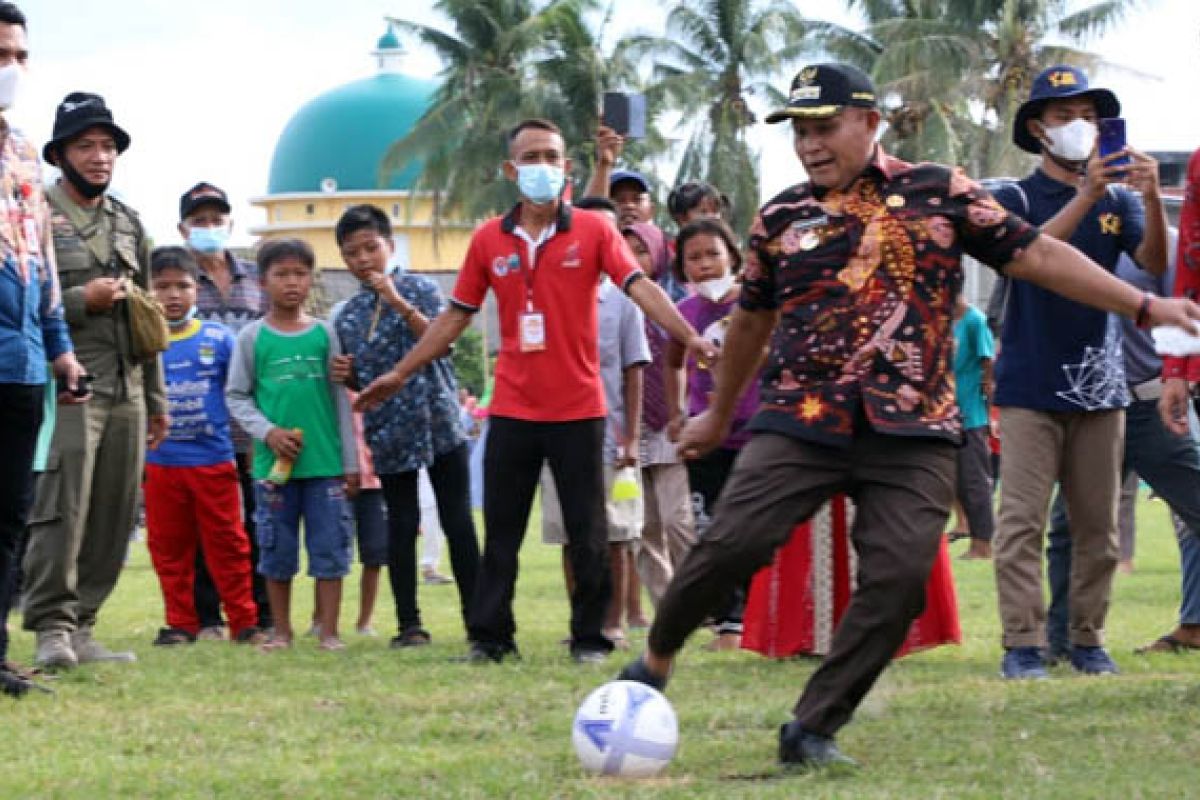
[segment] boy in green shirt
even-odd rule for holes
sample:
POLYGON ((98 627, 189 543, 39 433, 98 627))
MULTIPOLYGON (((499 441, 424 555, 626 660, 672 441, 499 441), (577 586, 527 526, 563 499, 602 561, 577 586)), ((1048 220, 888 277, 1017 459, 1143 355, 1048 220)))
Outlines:
POLYGON ((252 473, 256 481, 256 522, 260 553, 259 572, 265 577, 275 628, 264 650, 290 648, 294 636, 290 621, 291 581, 298 570, 300 521, 303 517, 309 575, 317 581, 321 650, 343 650, 337 631, 343 578, 350 570, 351 548, 350 514, 345 498, 358 490, 357 454, 347 394, 338 384, 349 369, 330 324, 310 317, 302 310, 313 282, 315 259, 312 249, 299 239, 284 239, 265 242, 258 254, 258 267, 270 310, 263 319, 247 326, 239 333, 226 390, 230 413, 255 440, 252 473), (290 477, 272 470, 278 464, 290 464, 290 477))

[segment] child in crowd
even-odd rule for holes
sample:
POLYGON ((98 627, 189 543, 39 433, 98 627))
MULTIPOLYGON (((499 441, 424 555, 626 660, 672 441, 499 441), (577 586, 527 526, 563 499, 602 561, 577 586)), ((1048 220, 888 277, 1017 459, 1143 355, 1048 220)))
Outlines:
MULTIPOLYGON (((680 313, 704 336, 720 346, 740 292, 735 276, 742 263, 741 253, 733 233, 720 219, 700 218, 686 225, 677 236, 677 250, 673 266, 679 279, 689 282, 695 294, 677 303, 680 313)), ((688 462, 687 466, 698 537, 702 537, 739 451, 750 437, 744 429, 758 407, 758 383, 755 379, 739 400, 729 436, 720 446, 704 457, 688 462)), ((711 365, 702 364, 693 358, 687 360, 685 373, 685 351, 673 341, 667 344, 666 398, 672 410, 669 428, 671 438, 675 439, 689 416, 695 416, 707 410, 715 385, 711 365)), ((714 644, 715 649, 735 649, 740 646, 745 590, 737 589, 715 616, 718 638, 714 644)))
MULTIPOLYGON (((429 645, 432 635, 424 628, 417 600, 417 538, 421 520, 418 487, 419 470, 427 467, 449 549, 465 622, 479 567, 479 548, 470 508, 468 446, 461 423, 453 368, 448 356, 436 359, 413 376, 399 392, 363 416, 365 437, 381 480, 388 513, 389 578, 396 607, 398 632, 389 645, 395 649, 429 645)), ((364 387, 399 363, 441 311, 442 301, 436 284, 427 277, 390 269, 394 246, 388 215, 372 205, 358 205, 345 210, 334 230, 343 261, 361 284, 359 292, 349 298, 336 320, 336 331, 350 359, 349 384, 364 387)))
POLYGON ((242 522, 240 492, 224 390, 234 347, 233 333, 221 323, 195 319, 198 265, 190 251, 179 246, 155 249, 151 259, 151 287, 164 310, 170 329, 170 345, 162 358, 170 415, 170 433, 158 448, 147 451, 144 486, 148 549, 163 592, 166 625, 153 642, 161 647, 194 642, 201 627, 194 600, 196 547, 201 546, 236 643, 260 644, 266 636, 256 625, 258 611, 251 592, 250 544, 242 522))
POLYGON ((709 183, 702 182, 687 182, 669 192, 667 204, 668 211, 675 223, 681 228, 696 219, 707 217, 722 219, 729 217, 731 209, 729 198, 709 183))
MULTIPOLYGON (((644 503, 644 521, 636 557, 636 568, 653 604, 657 605, 686 553, 695 542, 694 519, 691 506, 687 471, 667 433, 670 410, 666 397, 663 377, 668 335, 655 324, 647 320, 645 330, 652 361, 643 371, 643 399, 641 413, 641 437, 639 455, 644 503)), ((665 235, 657 226, 647 223, 636 223, 625 228, 623 235, 646 275, 659 276, 670 272, 671 261, 665 235)))
POLYGON ((265 576, 275 629, 263 648, 268 651, 291 647, 293 638, 290 615, 292 581, 299 567, 300 522, 303 518, 309 575, 316 580, 319 603, 319 648, 329 651, 345 648, 337 634, 343 578, 350 570, 351 536, 347 495, 357 493, 359 470, 348 397, 337 381, 348 369, 332 327, 307 315, 303 308, 312 286, 316 259, 310 246, 296 238, 267 241, 258 252, 258 267, 270 308, 265 317, 246 326, 239 335, 226 391, 231 413, 255 441, 252 473, 256 481, 256 521, 260 550, 259 572, 265 576))
MULTIPOLYGON (((387 513, 380 480, 374 470, 373 459, 364 439, 361 413, 353 412, 352 419, 359 466, 359 488, 352 500, 355 535, 359 560, 362 566, 359 587, 359 611, 354 632, 360 636, 375 637, 377 633, 371 624, 378 593, 379 581, 388 556, 387 513)), ((308 635, 319 636, 321 609, 319 594, 315 590, 312 620, 308 635)), ((329 320, 335 321, 344 303, 339 303, 330 311, 329 320)), ((357 394, 347 388, 349 400, 352 406, 357 394)))

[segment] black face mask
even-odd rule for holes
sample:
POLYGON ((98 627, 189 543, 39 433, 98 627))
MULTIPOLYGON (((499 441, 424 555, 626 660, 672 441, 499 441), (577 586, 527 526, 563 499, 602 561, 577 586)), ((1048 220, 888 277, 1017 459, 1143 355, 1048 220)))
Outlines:
POLYGON ((109 183, 95 184, 85 179, 68 161, 64 154, 60 151, 57 155, 58 166, 65 178, 81 195, 90 200, 99 197, 107 190, 109 183))

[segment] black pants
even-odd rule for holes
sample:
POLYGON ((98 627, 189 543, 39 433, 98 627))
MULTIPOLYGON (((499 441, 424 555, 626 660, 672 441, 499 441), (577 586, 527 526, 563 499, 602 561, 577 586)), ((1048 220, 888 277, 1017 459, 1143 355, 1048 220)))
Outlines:
MULTIPOLYGON (((251 472, 251 456, 247 453, 237 453, 236 460, 241 491, 243 515, 243 524, 250 542, 250 559, 253 598, 258 608, 258 625, 265 630, 273 626, 264 577, 258 572, 259 554, 258 538, 255 534, 255 494, 251 472)), ((195 604, 201 627, 219 627, 225 625, 221 615, 219 594, 208 570, 203 551, 198 542, 196 554, 194 588, 195 604)))
MULTIPOLYGON (((696 523, 697 538, 703 538, 717 508, 718 500, 731 473, 739 450, 719 448, 701 458, 687 462, 689 488, 692 494, 692 506, 696 523)), ((724 599, 716 605, 713 615, 719 633, 742 633, 745 603, 748 592, 748 583, 733 587, 724 599)))
POLYGON ((0 439, 6 451, 0 461, 0 664, 7 659, 8 641, 7 620, 13 600, 14 554, 26 527, 28 510, 33 498, 33 461, 43 413, 44 385, 0 384, 0 439))
POLYGON ((743 450, 725 488, 710 528, 685 558, 660 603, 648 638, 651 651, 671 656, 727 595, 770 561, 776 549, 786 542, 796 524, 809 518, 832 494, 847 493, 856 503, 856 515, 851 537, 858 559, 857 588, 833 638, 831 650, 811 677, 793 712, 803 729, 830 737, 846 723, 903 642, 914 619, 924 610, 926 581, 934 562, 954 495, 956 448, 946 441, 885 436, 869 430, 857 435, 848 449, 816 445, 775 434, 757 434, 743 450))
POLYGON ((558 491, 567 538, 566 552, 574 574, 575 588, 571 596, 572 651, 611 651, 612 643, 602 635, 603 620, 612 592, 607 545, 602 454, 605 419, 594 419, 566 422, 534 422, 494 416, 489 419, 489 429, 484 458, 484 509, 486 540, 477 594, 471 610, 469 630, 473 642, 487 650, 498 653, 513 648, 516 629, 512 605, 518 569, 518 559, 543 461, 548 461, 558 491))
MULTIPOLYGON (((438 514, 448 547, 465 623, 476 587, 479 567, 479 546, 470 506, 469 449, 465 444, 436 457, 428 470, 438 509, 438 514)), ((395 603, 399 631, 422 628, 417 598, 417 537, 421 523, 418 485, 419 471, 380 475, 388 513, 388 575, 395 603)))

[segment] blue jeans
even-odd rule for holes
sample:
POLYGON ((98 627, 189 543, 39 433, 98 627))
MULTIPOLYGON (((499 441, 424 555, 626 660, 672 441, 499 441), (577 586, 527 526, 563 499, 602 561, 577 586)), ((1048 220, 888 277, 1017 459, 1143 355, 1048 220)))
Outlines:
MULTIPOLYGON (((1177 436, 1164 427, 1158 414, 1157 401, 1136 401, 1126 410, 1126 448, 1123 467, 1126 475, 1133 470, 1164 500, 1183 524, 1176 527, 1181 557, 1181 602, 1179 623, 1184 624, 1200 624, 1200 468, 1200 452, 1191 436, 1177 436)), ((1047 616, 1047 636, 1052 651, 1067 647, 1071 541, 1065 509, 1060 493, 1055 499, 1047 545, 1047 574, 1051 592, 1051 601, 1047 616)))

